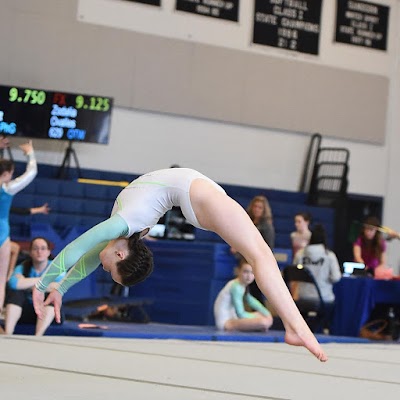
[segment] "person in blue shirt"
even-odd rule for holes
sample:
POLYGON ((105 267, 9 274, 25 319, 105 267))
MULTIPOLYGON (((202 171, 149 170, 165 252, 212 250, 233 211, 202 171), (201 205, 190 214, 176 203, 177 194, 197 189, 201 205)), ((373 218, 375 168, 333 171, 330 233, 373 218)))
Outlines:
POLYGON ((255 279, 251 266, 246 260, 242 258, 237 267, 237 278, 229 281, 219 293, 214 304, 214 308, 215 324, 219 330, 234 331, 267 331, 273 323, 273 319, 268 309, 249 292, 249 286, 255 279), (246 310, 246 306, 250 311, 246 310))
MULTIPOLYGON (((34 311, 32 300, 32 290, 35 285, 51 262, 51 256, 50 243, 46 238, 38 237, 32 240, 30 244, 30 257, 20 264, 16 266, 11 277, 8 282, 8 287, 6 303, 5 333, 9 335, 13 334, 16 325, 18 321, 29 324, 36 324, 35 334, 39 336, 43 335, 54 319, 54 306, 46 306, 44 312, 43 319, 38 319, 34 311)), ((62 280, 65 274, 60 274, 49 287, 49 291, 58 287, 58 282, 62 280)))
POLYGON ((29 140, 28 142, 20 145, 20 148, 28 158, 26 170, 23 174, 18 177, 13 179, 15 166, 13 160, 4 159, 0 159, 0 312, 4 304, 5 290, 8 272, 11 251, 9 215, 13 197, 31 183, 37 174, 37 166, 32 141, 29 140))

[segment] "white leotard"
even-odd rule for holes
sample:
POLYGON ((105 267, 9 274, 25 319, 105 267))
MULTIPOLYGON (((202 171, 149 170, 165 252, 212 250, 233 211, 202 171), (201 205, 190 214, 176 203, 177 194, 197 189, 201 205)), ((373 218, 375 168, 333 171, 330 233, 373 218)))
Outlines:
POLYGON ((65 247, 53 261, 46 273, 36 285, 37 289, 44 292, 50 283, 61 273, 70 270, 70 271, 57 290, 63 294, 74 284, 95 270, 100 262, 100 253, 110 240, 122 237, 129 237, 146 229, 151 229, 166 212, 175 206, 180 207, 188 222, 199 228, 203 229, 198 222, 191 205, 189 192, 191 183, 198 178, 207 180, 219 190, 226 193, 219 185, 197 171, 185 168, 172 168, 148 173, 138 178, 121 191, 116 200, 110 218, 93 227, 65 247))
POLYGON ((151 229, 166 212, 175 206, 181 208, 183 214, 189 223, 199 228, 204 229, 199 223, 192 208, 189 193, 191 183, 198 178, 207 180, 220 190, 225 193, 224 189, 209 178, 197 171, 187 168, 169 168, 148 173, 139 177, 127 186, 118 196, 115 202, 111 215, 118 214, 124 219, 129 228, 128 237, 137 232, 141 232, 147 228, 151 229))
POLYGON ((235 284, 236 280, 230 280, 219 293, 215 301, 214 306, 214 312, 215 324, 218 330, 224 330, 225 323, 229 320, 234 319, 238 319, 238 316, 232 300, 231 290, 233 285, 235 284))

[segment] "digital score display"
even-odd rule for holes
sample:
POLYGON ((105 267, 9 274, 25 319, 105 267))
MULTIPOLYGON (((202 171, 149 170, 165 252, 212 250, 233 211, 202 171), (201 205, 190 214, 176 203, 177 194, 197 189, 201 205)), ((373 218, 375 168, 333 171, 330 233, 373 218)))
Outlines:
POLYGON ((111 121, 111 113, 113 106, 113 98, 92 95, 50 91, 31 88, 12 86, 0 86, 0 134, 13 136, 46 139, 69 140, 104 144, 108 144, 111 121))

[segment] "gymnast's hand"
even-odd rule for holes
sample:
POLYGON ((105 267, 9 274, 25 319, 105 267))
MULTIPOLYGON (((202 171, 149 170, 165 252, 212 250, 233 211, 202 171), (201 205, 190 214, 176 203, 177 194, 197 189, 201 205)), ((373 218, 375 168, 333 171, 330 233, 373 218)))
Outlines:
POLYGON ((39 319, 42 319, 44 314, 44 297, 45 297, 44 293, 39 291, 36 287, 34 287, 32 292, 32 296, 34 309, 36 314, 39 319))
POLYGON ((19 146, 22 151, 23 151, 25 155, 28 155, 32 153, 33 149, 32 140, 27 141, 29 142, 24 143, 19 146))
POLYGON ((48 296, 44 303, 44 306, 48 306, 53 303, 55 315, 55 319, 57 323, 61 323, 61 314, 62 296, 60 292, 59 292, 55 289, 53 289, 48 296))

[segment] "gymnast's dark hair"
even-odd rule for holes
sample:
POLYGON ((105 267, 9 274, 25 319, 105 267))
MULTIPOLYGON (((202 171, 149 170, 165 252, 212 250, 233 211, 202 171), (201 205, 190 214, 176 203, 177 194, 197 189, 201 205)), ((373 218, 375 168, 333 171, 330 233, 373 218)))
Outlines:
POLYGON ((144 280, 153 272, 153 256, 150 250, 143 242, 143 240, 139 238, 140 233, 136 233, 128 239, 129 256, 117 263, 117 270, 122 279, 121 284, 124 286, 131 286, 144 280))
POLYGON ((11 172, 14 168, 14 162, 10 160, 6 159, 1 159, 0 162, 0 175, 1 175, 5 172, 11 172))

